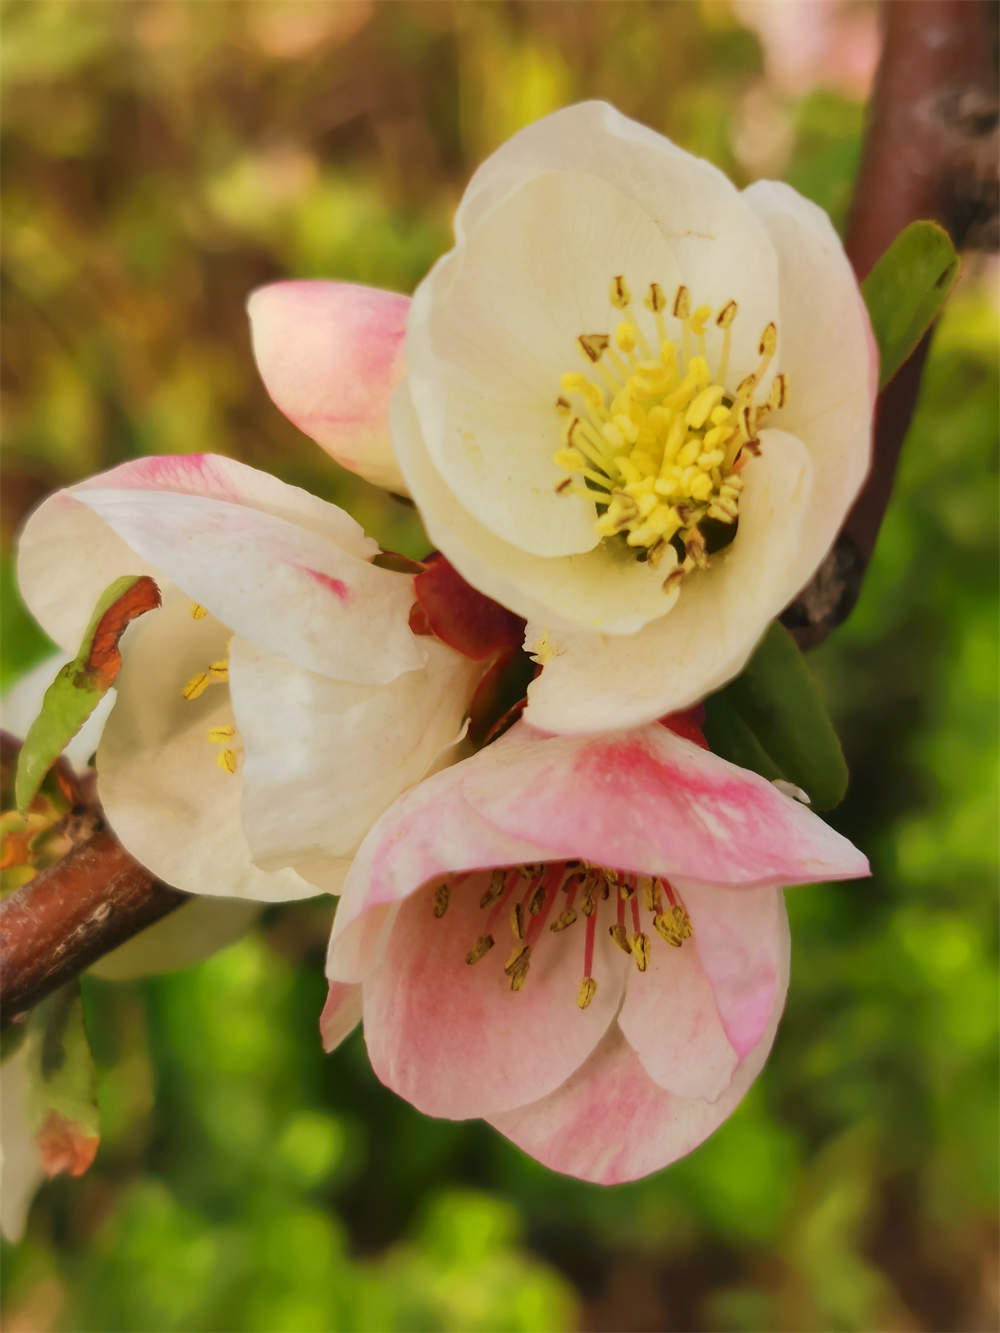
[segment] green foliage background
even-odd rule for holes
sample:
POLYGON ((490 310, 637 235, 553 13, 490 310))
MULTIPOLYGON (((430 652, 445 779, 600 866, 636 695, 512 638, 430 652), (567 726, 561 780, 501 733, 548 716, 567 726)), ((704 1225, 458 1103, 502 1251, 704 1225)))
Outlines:
MULTIPOLYGON (((269 912, 256 934, 195 969, 134 986, 86 981, 85 1002, 100 1068, 104 1140, 95 1167, 80 1181, 55 1180, 37 1198, 24 1244, 2 1255, 8 1330, 628 1330, 977 1329, 994 1327, 996 1139, 995 434, 997 416, 995 284, 972 262, 939 331, 889 517, 860 604, 848 625, 813 655, 852 763, 852 790, 833 820, 872 857, 871 881, 790 892, 795 951, 788 1009, 770 1065, 739 1113, 688 1161, 637 1185, 604 1191, 546 1173, 485 1127, 426 1121, 373 1080, 360 1038, 327 1060, 316 1039, 327 910, 315 904, 269 912)), ((843 220, 858 154, 863 109, 834 71, 793 94, 770 80, 760 39, 726 4, 321 3, 13 0, 3 6, 6 382, 5 537, 46 491, 138 454, 208 449, 231 454, 347 505, 386 545, 418 552, 420 532, 399 505, 339 472, 270 406, 251 362, 242 302, 251 286, 280 276, 334 276, 409 290, 449 241, 450 215, 473 165, 521 124, 581 96, 603 96, 746 181, 754 159, 745 139, 754 115, 774 169, 843 220)), ((8 682, 45 649, 17 600, 5 558, 2 672, 8 682)))

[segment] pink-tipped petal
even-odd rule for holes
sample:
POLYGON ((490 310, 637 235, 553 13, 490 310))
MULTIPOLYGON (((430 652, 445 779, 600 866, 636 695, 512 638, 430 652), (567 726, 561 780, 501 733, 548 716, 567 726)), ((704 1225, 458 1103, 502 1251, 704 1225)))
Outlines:
POLYGON ((492 1125, 548 1168, 600 1184, 615 1184, 637 1179, 664 1167, 696 1148, 733 1112, 761 1070, 773 1044, 787 988, 789 957, 785 950, 774 1008, 762 1039, 736 1071, 726 1091, 714 1102, 683 1098, 665 1090, 652 1080, 617 1026, 613 1026, 585 1064, 553 1094, 530 1106, 489 1118, 492 1125))
POLYGON ((691 918, 699 961, 713 991, 716 1006, 728 1040, 741 1060, 757 1044, 769 1021, 782 980, 782 961, 787 954, 789 929, 783 890, 766 887, 751 889, 700 885, 675 878, 672 882, 691 918))
POLYGON ((459 790, 463 774, 472 762, 487 763, 491 749, 435 774, 399 798, 373 826, 358 851, 344 885, 331 939, 328 975, 343 980, 356 979, 356 968, 364 969, 370 946, 361 947, 346 937, 358 919, 378 909, 400 903, 430 881, 456 873, 502 865, 533 863, 545 858, 539 845, 501 832, 465 804, 459 790))
MULTIPOLYGON (((581 1011, 575 1002, 583 970, 583 927, 575 939, 541 930, 522 989, 512 993, 504 967, 517 943, 511 933, 506 908, 494 926, 495 947, 471 967, 465 958, 483 932, 488 914, 478 903, 490 879, 482 874, 454 886, 445 916, 435 918, 430 888, 408 899, 400 910, 382 961, 364 984, 364 1028, 372 1065, 380 1080, 427 1114, 454 1119, 490 1115, 532 1102, 556 1089, 589 1055, 613 1019, 619 1003, 626 960, 602 930, 597 937, 594 970, 598 989, 589 1007, 581 1011)), ((524 880, 514 893, 522 894, 528 884, 524 880)))
POLYGON ((548 736, 521 722, 480 755, 451 771, 461 780, 461 797, 495 828, 545 847, 551 859, 573 856, 620 869, 692 879, 708 884, 773 885, 847 878, 868 874, 867 859, 818 817, 760 777, 738 767, 657 725, 593 736, 548 736))
POLYGON ((653 935, 647 971, 630 975, 618 1024, 648 1074, 660 1087, 681 1097, 714 1101, 729 1087, 738 1058, 722 1027, 712 987, 699 959, 696 938, 675 949, 653 935))
POLYGON ((361 987, 356 985, 346 985, 334 982, 329 984, 328 996, 320 1017, 319 1026, 324 1051, 330 1053, 346 1039, 361 1020, 361 987))
POLYGON ((65 647, 75 650, 96 598, 112 579, 123 573, 147 573, 174 583, 228 626, 262 648, 281 653, 312 671, 346 680, 382 683, 423 664, 427 655, 406 626, 413 595, 411 578, 370 564, 376 547, 349 516, 338 508, 234 461, 205 455, 146 459, 126 464, 51 497, 30 517, 20 541, 19 578, 25 600, 44 628, 65 647))
POLYGON ((393 454, 388 422, 389 400, 404 371, 403 344, 409 297, 353 284, 318 281, 287 281, 253 291, 247 303, 254 354, 261 377, 274 403, 293 423, 345 467, 378 485, 404 495, 407 491, 393 454))

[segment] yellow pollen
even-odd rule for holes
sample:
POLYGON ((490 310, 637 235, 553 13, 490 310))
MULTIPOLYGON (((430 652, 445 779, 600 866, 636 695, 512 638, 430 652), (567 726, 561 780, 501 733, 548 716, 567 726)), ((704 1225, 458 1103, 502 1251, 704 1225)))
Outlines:
POLYGON ((217 765, 225 772, 231 775, 235 774, 238 764, 238 758, 236 752, 230 748, 226 748, 221 751, 217 757, 217 765))
POLYGON ((632 294, 623 274, 614 276, 608 289, 611 308, 628 316, 611 322, 613 331, 581 334, 576 341, 590 371, 563 373, 556 405, 565 422, 554 460, 567 474, 554 489, 592 501, 598 537, 620 544, 655 569, 665 560, 661 585, 670 595, 691 572, 707 568, 712 554, 731 542, 738 521, 742 471, 748 457, 760 452, 759 428, 764 419, 787 402, 788 378, 780 372, 770 381, 766 400, 757 399, 758 390, 778 347, 778 328, 772 320, 758 338, 759 363, 733 387, 729 368, 733 327, 740 309, 732 298, 716 308, 694 304, 689 289, 681 284, 669 302, 660 284, 650 283, 641 303, 655 321, 655 336, 650 338, 649 318, 632 306, 632 294), (673 319, 680 332, 668 336, 667 321, 673 319))
POLYGON ((234 738, 237 733, 236 727, 231 725, 223 725, 210 728, 207 733, 208 740, 214 743, 224 743, 234 738))
POLYGON ((184 699, 193 700, 198 698, 212 681, 208 672, 202 672, 191 677, 183 688, 182 693, 184 699))
POLYGON ((466 965, 473 965, 482 959, 494 946, 494 938, 490 935, 485 935, 478 938, 472 948, 466 956, 466 965))
POLYGON ((581 1010, 585 1010, 591 1002, 597 990, 597 983, 593 978, 588 976, 581 979, 578 990, 577 997, 577 1005, 581 1010))
POLYGON ((194 620, 199 620, 205 617, 208 613, 206 608, 194 601, 191 608, 191 615, 194 620))

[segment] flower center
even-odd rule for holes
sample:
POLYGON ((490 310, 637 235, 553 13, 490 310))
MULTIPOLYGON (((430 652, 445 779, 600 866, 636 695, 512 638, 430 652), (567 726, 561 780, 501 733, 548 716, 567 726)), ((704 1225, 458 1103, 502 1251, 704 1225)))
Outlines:
MULTIPOLYGON (((590 865, 580 860, 494 869, 478 904, 487 914, 482 935, 478 936, 465 958, 468 965, 475 965, 495 947, 499 920, 506 913, 514 945, 503 967, 512 991, 520 991, 527 977, 533 951, 544 928, 556 934, 569 930, 582 915, 584 922, 583 975, 578 988, 577 1005, 586 1010, 597 991, 597 981, 593 975, 596 932, 601 914, 612 939, 635 963, 640 973, 647 970, 652 937, 642 929, 642 913, 647 914, 656 933, 671 947, 679 947, 693 934, 690 917, 665 878, 644 876, 590 865)), ((438 883, 433 892, 433 912, 436 919, 445 916, 452 892, 462 881, 438 883)))
POLYGON ((773 321, 763 329, 758 343, 759 365, 730 392, 727 388, 732 326, 739 310, 733 299, 714 312, 706 304, 693 309, 687 287, 679 286, 669 310, 676 337, 668 337, 666 297, 658 284, 652 282, 643 301, 655 327, 655 344, 631 312, 631 293, 622 275, 610 284, 610 305, 626 315, 613 333, 580 334, 576 343, 591 371, 564 373, 556 406, 565 421, 555 461, 570 474, 556 486, 557 493, 582 495, 596 505, 596 530, 604 538, 622 541, 655 569, 671 547, 678 558, 662 583, 667 592, 695 568, 707 568, 710 552, 728 544, 735 534, 746 457, 761 450, 757 433, 765 417, 787 401, 787 376, 775 374, 767 400, 755 402, 758 387, 776 351, 777 329, 773 321), (706 352, 706 328, 711 320, 721 332, 721 350, 713 373, 706 352))
MULTIPOLYGON (((235 725, 220 725, 208 729, 206 734, 208 741, 220 747, 216 757, 217 766, 224 772, 232 776, 237 771, 241 750, 237 747, 239 733, 235 725)), ((229 682, 229 663, 227 657, 209 663, 204 671, 198 672, 187 681, 182 690, 183 699, 190 701, 198 699, 210 685, 229 682)), ((191 616, 196 621, 206 618, 207 610, 198 603, 192 603, 191 616)))

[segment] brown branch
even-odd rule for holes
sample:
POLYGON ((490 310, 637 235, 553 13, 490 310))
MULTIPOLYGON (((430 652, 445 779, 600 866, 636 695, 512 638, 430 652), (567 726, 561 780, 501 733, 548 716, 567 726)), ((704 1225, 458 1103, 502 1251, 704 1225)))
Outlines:
MULTIPOLYGON (((864 277, 898 232, 915 219, 932 218, 949 231, 957 248, 996 246, 998 222, 996 45, 997 13, 993 0, 886 0, 883 9, 885 38, 869 116, 869 126, 846 239, 847 252, 859 277, 864 277)), ((882 393, 877 407, 872 471, 828 557, 812 581, 781 617, 803 647, 813 647, 846 618, 856 602, 890 496, 901 447, 912 417, 931 334, 882 393)))
POLYGON ((0 1008, 4 1027, 105 954, 184 903, 188 896, 159 882, 124 850, 109 829, 99 827, 90 838, 74 847, 58 864, 39 874, 0 903, 0 1008))

